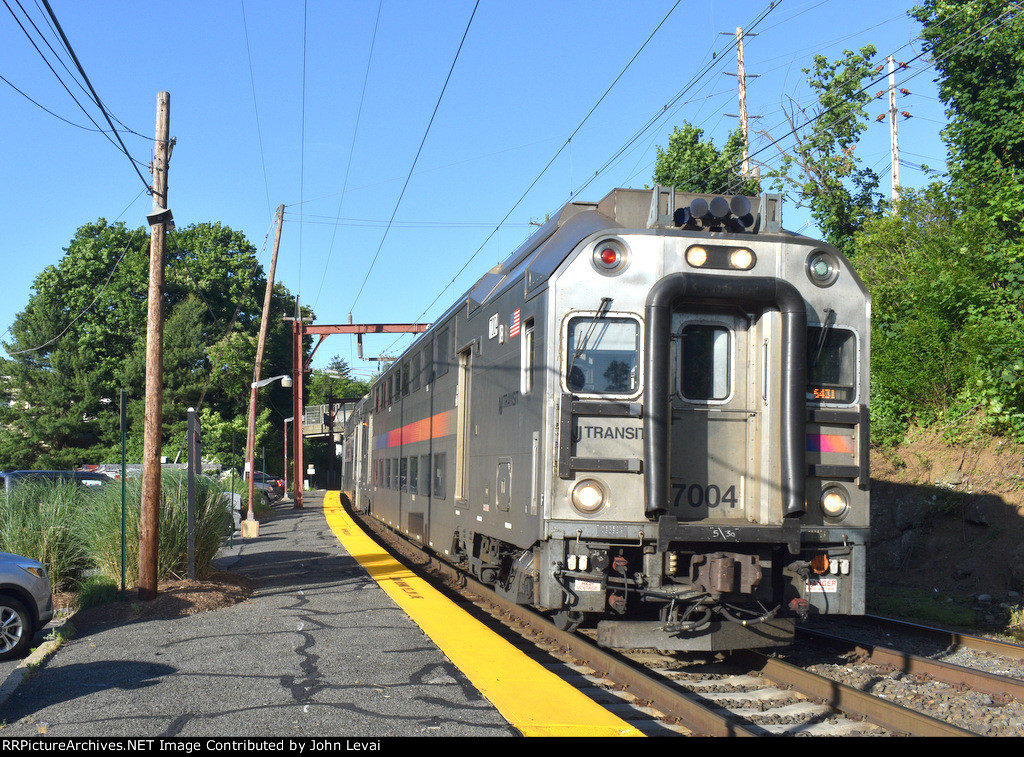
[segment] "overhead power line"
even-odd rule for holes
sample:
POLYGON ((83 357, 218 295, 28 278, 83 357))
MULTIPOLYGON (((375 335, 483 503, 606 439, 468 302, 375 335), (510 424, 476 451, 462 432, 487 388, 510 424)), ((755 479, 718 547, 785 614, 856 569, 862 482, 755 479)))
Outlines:
POLYGON ((91 83, 80 62, 47 0, 42 0, 48 14, 61 38, 63 44, 70 55, 76 67, 86 84, 96 105, 100 110, 121 147, 122 151, 129 159, 133 168, 146 187, 150 189, 150 184, 141 173, 136 162, 131 156, 106 109, 91 83))
POLYGON ((677 0, 607 88, 594 105, 544 167, 487 237, 463 265, 450 281, 415 320, 419 321, 436 303, 466 269, 509 218, 543 176, 550 168, 558 157, 571 143, 573 137, 578 133, 629 68, 678 6, 681 0, 677 0))
MULTIPOLYGON (((376 18, 365 70, 359 105, 357 111, 349 153, 338 206, 337 218, 340 222, 340 216, 345 197, 360 124, 363 106, 365 100, 367 84, 378 32, 383 0, 379 0, 376 18)), ((314 310, 318 301, 320 293, 327 276, 327 272, 335 241, 336 227, 332 236, 324 266, 324 270, 316 297, 313 302, 314 310)))
POLYGON ((378 248, 350 309, 350 313, 354 308, 364 289, 367 281, 381 252, 385 240, 397 213, 426 140, 441 103, 473 21, 479 4, 479 0, 475 4, 445 81, 430 119, 395 206, 378 248))
POLYGON ((271 213, 271 207, 269 189, 269 183, 266 168, 266 164, 263 147, 254 75, 253 71, 251 50, 249 42, 248 29, 245 13, 245 4, 244 0, 240 0, 243 30, 245 38, 247 56, 254 107, 255 122, 257 134, 257 138, 264 181, 268 213, 271 213))

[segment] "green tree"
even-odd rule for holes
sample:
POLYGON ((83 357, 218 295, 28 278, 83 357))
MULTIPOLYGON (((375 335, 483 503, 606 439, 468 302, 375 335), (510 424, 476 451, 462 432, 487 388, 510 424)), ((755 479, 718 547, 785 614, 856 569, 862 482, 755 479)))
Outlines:
POLYGON ((877 441, 898 441, 912 421, 927 423, 941 416, 960 400, 974 367, 969 334, 974 317, 985 306, 986 294, 983 267, 962 249, 963 219, 958 216, 942 184, 935 184, 923 191, 904 190, 893 214, 883 214, 867 220, 862 231, 855 236, 858 271, 872 294, 872 433, 877 441))
POLYGON ((921 36, 939 74, 939 96, 947 108, 949 122, 943 133, 948 149, 948 162, 954 183, 1003 183, 1006 172, 1020 171, 1024 166, 1024 121, 1018 116, 1024 97, 1024 16, 1018 3, 1001 0, 927 0, 910 12, 923 26, 921 36))
MULTIPOLYGON (((130 449, 141 451, 144 390, 149 241, 144 229, 131 230, 102 220, 80 227, 59 263, 44 269, 37 277, 27 307, 16 317, 6 349, 11 357, 4 365, 6 404, 0 408, 0 453, 5 463, 22 467, 72 467, 80 462, 116 461, 119 449, 118 395, 122 387, 129 391, 130 449)), ((265 279, 252 245, 239 233, 219 224, 197 224, 170 234, 166 273, 164 364, 164 454, 173 459, 181 446, 188 407, 206 407, 224 419, 246 414, 265 279), (250 347, 233 351, 217 348, 224 344, 250 347)), ((264 370, 284 374, 291 362, 291 332, 280 316, 294 311, 294 300, 283 287, 275 286, 264 370)), ((290 409, 286 389, 277 402, 290 409)))
POLYGON ((656 146, 657 160, 653 179, 657 184, 674 187, 683 191, 702 193, 720 193, 754 195, 761 194, 760 181, 750 178, 744 178, 741 173, 744 139, 739 129, 730 133, 723 148, 719 151, 711 140, 704 140, 704 131, 685 121, 681 126, 676 126, 670 136, 667 150, 656 146))
POLYGON ((1024 438, 1024 323, 1020 312, 1024 283, 1022 249, 994 232, 997 222, 988 214, 962 211, 944 184, 935 184, 922 191, 903 190, 893 213, 870 218, 856 238, 858 270, 872 293, 872 433, 877 441, 898 441, 912 420, 926 425, 935 420, 957 418, 983 411, 983 424, 987 429, 1024 438), (1019 272, 1010 277, 1009 267, 1019 272))
POLYGON ((925 420, 950 408, 961 413, 981 409, 986 427, 1024 439, 1024 262, 1024 127, 1018 113, 1024 94, 1024 23, 1018 4, 992 0, 926 0, 910 14, 923 24, 922 37, 937 69, 940 96, 946 106, 949 123, 942 133, 948 149, 949 183, 919 195, 907 194, 896 208, 898 215, 869 222, 857 243, 857 260, 872 292, 875 323, 873 349, 873 413, 925 420))
POLYGON ((326 404, 331 400, 361 398, 369 392, 370 382, 356 380, 352 378, 350 368, 345 360, 336 355, 332 359, 325 370, 313 370, 309 383, 309 399, 308 404, 326 404))
POLYGON ((883 198, 877 190, 879 182, 877 174, 869 168, 862 167, 855 153, 861 134, 865 131, 867 115, 865 107, 873 98, 866 87, 877 71, 872 62, 877 50, 869 44, 858 52, 844 51, 844 58, 834 62, 821 55, 815 55, 813 68, 803 70, 816 99, 813 107, 804 107, 793 101, 785 110, 794 147, 781 150, 781 164, 776 176, 776 186, 782 190, 796 189, 799 205, 807 207, 825 239, 848 254, 854 254, 853 237, 867 220, 880 212, 883 206, 883 198))

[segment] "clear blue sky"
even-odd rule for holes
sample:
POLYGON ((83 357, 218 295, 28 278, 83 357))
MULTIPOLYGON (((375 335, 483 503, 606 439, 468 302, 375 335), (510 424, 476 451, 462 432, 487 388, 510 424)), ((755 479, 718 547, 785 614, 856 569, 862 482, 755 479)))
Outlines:
MULTIPOLYGON (((897 103, 913 117, 900 120, 901 184, 915 188, 929 180, 914 164, 942 170, 946 153, 938 135, 945 122, 933 79, 906 5, 879 0, 780 0, 771 11, 769 0, 590 2, 481 0, 470 23, 476 0, 200 0, 148 4, 125 0, 49 0, 94 89, 118 122, 118 131, 143 174, 96 129, 31 44, 15 17, 24 24, 76 98, 105 130, 107 123, 29 24, 24 12, 59 50, 41 2, 11 1, 0 13, 0 171, 0 248, 5 284, 0 306, 0 331, 6 339, 13 319, 27 304, 36 275, 62 257, 77 228, 100 217, 142 227, 153 202, 147 194, 158 91, 171 95, 170 133, 177 139, 170 165, 169 203, 178 226, 216 220, 245 233, 269 265, 275 208, 286 205, 277 279, 316 312, 317 323, 370 322, 430 322, 483 273, 525 240, 533 223, 571 199, 598 200, 612 188, 650 185, 657 146, 666 146, 673 126, 689 120, 720 146, 738 122, 733 36, 738 26, 757 33, 744 41, 753 154, 771 166, 778 155, 758 133, 786 134, 783 104, 814 105, 803 72, 818 52, 832 59, 868 43, 910 65, 897 81, 912 92, 897 103)), ((889 123, 873 121, 889 107, 883 98, 870 106, 871 126, 858 152, 882 177, 882 190, 889 193, 889 123)), ((317 351, 316 367, 338 354, 362 377, 376 365, 357 361, 354 338, 332 335, 317 351)), ((815 235, 806 212, 789 203, 782 217, 787 228, 815 235)), ((401 350, 411 337, 367 339, 366 354, 401 350)))

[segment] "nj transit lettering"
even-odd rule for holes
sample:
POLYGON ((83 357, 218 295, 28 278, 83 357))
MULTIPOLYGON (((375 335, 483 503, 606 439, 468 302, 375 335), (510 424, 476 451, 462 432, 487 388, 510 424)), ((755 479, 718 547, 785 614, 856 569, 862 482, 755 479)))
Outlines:
POLYGON ((643 437, 643 427, 604 426, 588 425, 582 425, 577 428, 575 436, 575 441, 586 439, 629 440, 641 440, 643 437))

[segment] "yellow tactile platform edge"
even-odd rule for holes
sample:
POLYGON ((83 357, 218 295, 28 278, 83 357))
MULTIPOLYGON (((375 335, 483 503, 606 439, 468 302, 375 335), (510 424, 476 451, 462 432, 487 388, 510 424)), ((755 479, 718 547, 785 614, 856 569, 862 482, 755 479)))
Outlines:
POLYGON ((641 732, 598 705, 463 612, 452 612, 450 601, 395 560, 354 523, 342 506, 338 492, 327 492, 324 499, 324 512, 328 525, 345 548, 513 726, 526 736, 643 736, 641 732))

